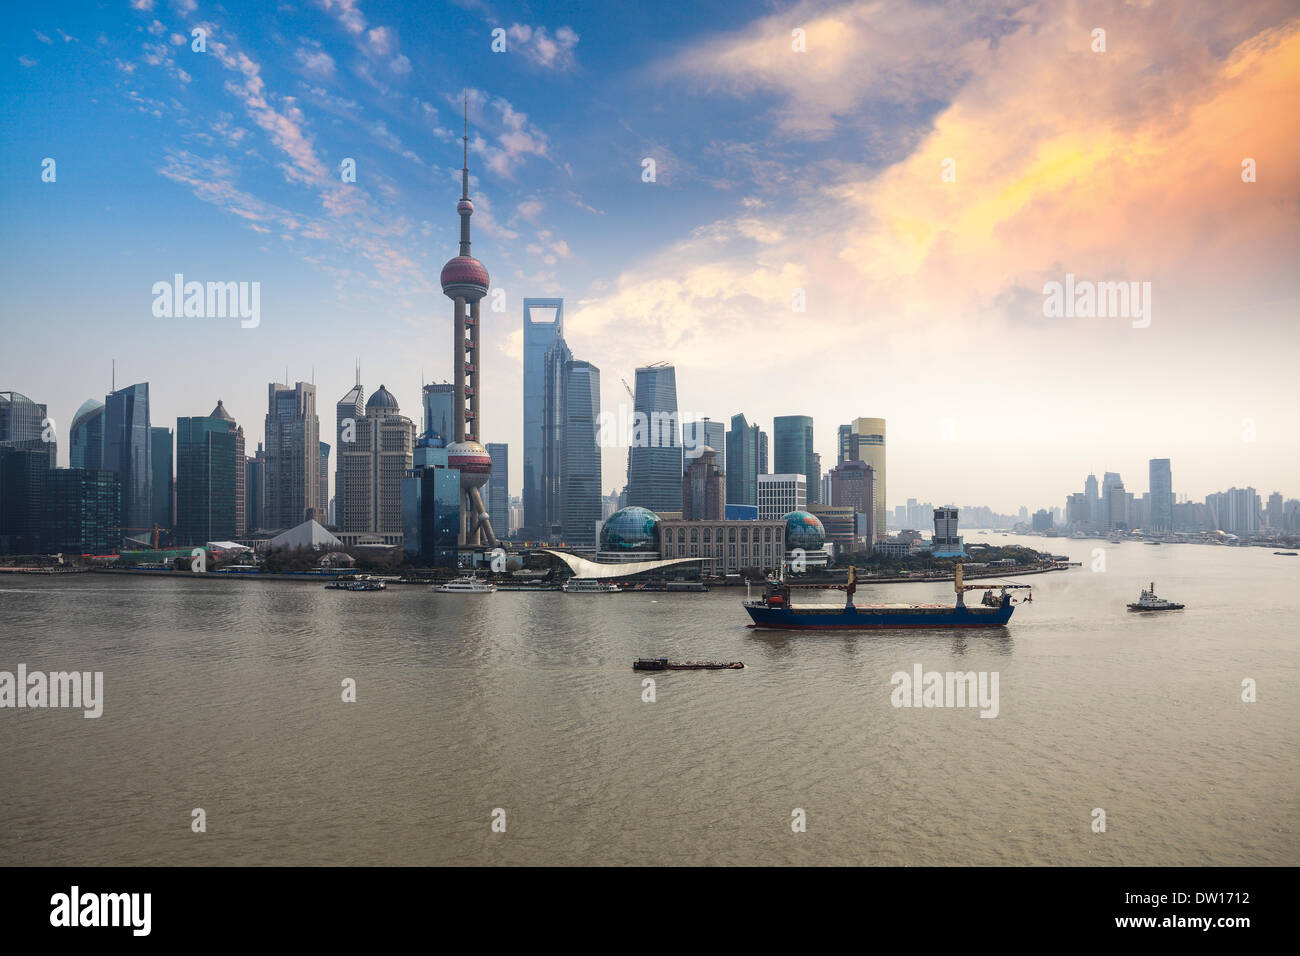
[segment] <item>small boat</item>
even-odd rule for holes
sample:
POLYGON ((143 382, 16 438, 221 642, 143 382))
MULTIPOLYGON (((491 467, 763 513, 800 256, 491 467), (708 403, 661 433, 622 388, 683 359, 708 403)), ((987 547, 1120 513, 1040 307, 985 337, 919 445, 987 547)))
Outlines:
POLYGON ((1272 554, 1279 556, 1297 556, 1297 552, 1291 551, 1276 551, 1272 554))
POLYGON ((325 589, 342 590, 355 592, 368 591, 379 591, 386 590, 386 582, 366 577, 359 577, 351 579, 337 579, 325 585, 325 589))
POLYGON ((492 593, 497 590, 496 586, 488 582, 481 581, 471 576, 465 576, 443 584, 431 586, 431 590, 438 593, 492 593))
POLYGON ((744 669, 746 665, 738 661, 731 662, 715 661, 687 661, 681 662, 671 661, 667 658, 660 658, 635 660, 633 670, 690 670, 713 669, 744 669))
POLYGON ((1127 604, 1128 610, 1133 611, 1171 611, 1184 609, 1185 605, 1171 602, 1156 596, 1153 581, 1148 589, 1143 589, 1138 602, 1127 604))
POLYGON ((586 594, 603 593, 616 593, 622 590, 617 584, 606 583, 594 578, 571 578, 562 585, 562 590, 566 593, 582 593, 586 594))

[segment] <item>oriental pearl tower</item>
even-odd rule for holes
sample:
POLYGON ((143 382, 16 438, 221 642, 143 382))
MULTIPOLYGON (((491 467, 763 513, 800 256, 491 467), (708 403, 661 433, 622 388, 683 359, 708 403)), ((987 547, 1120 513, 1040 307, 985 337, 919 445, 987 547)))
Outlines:
POLYGON ((454 382, 455 396, 454 441, 447 446, 449 467, 459 469, 462 501, 458 543, 462 546, 498 546, 479 490, 491 475, 491 458, 478 439, 480 424, 480 305, 489 288, 489 275, 484 265, 470 254, 470 218, 474 210, 469 194, 467 96, 466 98, 462 195, 457 205, 460 222, 459 253, 445 264, 441 272, 441 283, 444 294, 454 301, 454 382))

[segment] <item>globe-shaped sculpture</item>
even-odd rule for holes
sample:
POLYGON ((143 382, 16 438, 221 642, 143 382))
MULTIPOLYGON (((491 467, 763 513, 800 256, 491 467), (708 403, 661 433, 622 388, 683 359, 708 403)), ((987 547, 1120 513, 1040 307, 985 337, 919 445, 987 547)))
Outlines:
POLYGON ((603 524, 600 535, 600 550, 612 552, 641 552, 658 554, 660 549, 659 516, 644 507, 630 506, 613 513, 603 524))
POLYGON ((825 529, 817 517, 805 511, 793 511, 784 516, 786 527, 786 546, 788 550, 800 548, 806 551, 816 551, 821 549, 825 542, 825 529))
POLYGON ((457 256, 447 261, 442 270, 440 280, 444 294, 450 298, 463 298, 469 301, 476 301, 486 295, 490 281, 486 267, 473 256, 457 256))
POLYGON ((491 474, 491 459, 485 447, 476 441, 451 442, 447 447, 449 468, 459 469, 461 477, 461 487, 466 490, 479 487, 486 483, 491 474))

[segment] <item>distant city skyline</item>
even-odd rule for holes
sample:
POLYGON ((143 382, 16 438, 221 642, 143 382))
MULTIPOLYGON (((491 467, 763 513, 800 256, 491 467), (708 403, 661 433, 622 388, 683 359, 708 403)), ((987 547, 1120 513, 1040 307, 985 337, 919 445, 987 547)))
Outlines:
MULTIPOLYGON (((658 361, 676 366, 678 407, 724 422, 740 411, 769 435, 778 416, 810 415, 824 472, 835 464, 838 424, 869 414, 889 421, 888 508, 907 497, 979 501, 1005 512, 1055 505, 1081 472, 1143 474, 1153 456, 1175 462, 1177 490, 1197 498, 1235 486, 1300 493, 1300 425, 1290 411, 1294 357, 1300 350, 1300 241, 1290 213, 1299 192, 1289 146, 1300 138, 1300 116, 1282 92, 1300 84, 1300 18, 1260 0, 1227 11, 1108 10, 1111 50, 1095 54, 1068 10, 975 5, 799 3, 738 19, 736 9, 700 8, 687 23, 624 9, 577 10, 515 34, 509 53, 490 53, 491 29, 530 20, 527 7, 439 7, 432 36, 424 12, 355 7, 350 19, 283 7, 253 16, 206 3, 19 8, 3 77, 4 251, 0 384, 49 406, 66 466, 77 409, 119 384, 149 382, 151 423, 169 427, 222 401, 256 447, 268 381, 315 382, 321 401, 336 402, 361 371, 415 409, 420 383, 452 378, 451 321, 437 273, 454 248, 461 96, 468 89, 478 256, 492 268, 493 288, 483 303, 484 440, 523 449, 523 298, 565 297, 568 345, 602 370, 601 408, 628 404, 619 381, 658 361), (199 281, 260 282, 261 322, 153 316, 151 286, 179 273, 199 281), (1043 288, 1067 279, 1152 283, 1146 328, 1123 318, 1046 318, 1043 288), (790 51, 791 22, 807 23, 807 54, 790 51), (1051 117, 1011 134, 993 117, 1051 117), (206 53, 192 52, 186 38, 201 23, 211 32, 206 53), (57 178, 42 182, 43 159, 56 160, 57 178), (341 179, 345 159, 356 162, 356 182, 341 179)), ((627 456, 605 449, 602 491, 621 491, 627 456)))

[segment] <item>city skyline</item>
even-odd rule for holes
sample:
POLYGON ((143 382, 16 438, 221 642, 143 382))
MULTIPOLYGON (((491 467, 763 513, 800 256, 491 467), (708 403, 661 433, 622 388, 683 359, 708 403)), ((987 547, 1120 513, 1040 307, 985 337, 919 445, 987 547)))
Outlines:
MULTIPOLYGON (((451 322, 435 277, 456 239, 446 211, 456 189, 460 96, 468 88, 478 247, 506 301, 500 313, 484 300, 485 441, 522 447, 522 306, 525 296, 565 298, 570 347, 602 369, 601 409, 629 405, 619 381, 660 360, 677 367, 678 407, 722 423, 739 411, 770 435, 777 416, 810 415, 824 471, 836 462, 836 426, 865 414, 889 421, 889 507, 907 498, 982 501, 1003 512, 1057 505, 1083 472, 1142 475, 1153 455, 1174 460, 1178 492, 1196 500, 1236 485, 1296 496, 1300 440, 1286 385, 1297 343, 1296 232, 1283 210, 1297 192, 1286 144, 1296 139, 1300 45, 1299 23, 1268 3, 1245 4, 1242 14, 1180 12, 1174 37, 1155 11, 1103 6, 1110 49, 1092 52, 1085 25, 1058 11, 903 7, 890 18, 850 4, 798 4, 745 21, 711 8, 685 26, 596 10, 516 31, 524 12, 445 9, 442 44, 428 43, 411 13, 389 22, 323 17, 301 31, 288 11, 270 15, 275 31, 203 3, 188 14, 160 3, 23 10, 4 64, 5 238, 3 323, 12 346, 0 358, 0 383, 46 405, 58 428, 60 466, 69 463, 69 428, 81 404, 109 393, 114 357, 118 382, 149 383, 151 423, 168 427, 223 400, 233 417, 255 431, 271 379, 315 382, 319 401, 336 401, 361 369, 413 409, 416 383, 452 378, 451 322), (151 286, 180 272, 199 280, 261 282, 261 323, 154 317, 151 286), (1041 289, 1068 276, 1153 283, 1148 328, 1120 319, 1045 318, 1041 289), (1059 117, 1005 142, 983 120, 1006 112, 1059 117), (871 72, 833 53, 868 49, 897 85, 875 93, 871 72), (105 107, 54 107, 72 73, 105 107), (790 25, 805 24, 809 54, 790 51, 790 25), (491 31, 500 24, 513 44, 506 54, 491 53, 491 31), (205 54, 182 42, 201 25, 211 27, 205 54), (342 183, 336 166, 356 160, 356 183, 342 183), (1160 109, 1176 95, 1186 108, 1172 121, 1160 109), (934 56, 947 53, 961 70, 934 71, 934 56), (1242 181, 1243 156, 1258 164, 1258 181, 1242 181), (41 181, 43 158, 57 160, 57 179, 41 181), (656 160, 656 181, 643 182, 643 158, 656 160), (477 51, 460 64, 451 49, 477 51)), ((626 455, 602 455, 603 491, 621 489, 626 455)))

